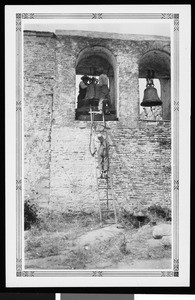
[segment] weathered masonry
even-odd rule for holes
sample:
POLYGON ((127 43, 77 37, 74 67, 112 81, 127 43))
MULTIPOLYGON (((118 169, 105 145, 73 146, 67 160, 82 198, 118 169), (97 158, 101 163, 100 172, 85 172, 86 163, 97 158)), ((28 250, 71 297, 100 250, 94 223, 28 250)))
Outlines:
POLYGON ((108 121, 109 131, 111 163, 115 196, 119 207, 125 207, 131 209, 139 205, 146 206, 157 202, 163 205, 171 205, 171 137, 170 56, 170 42, 169 38, 153 36, 124 35, 76 31, 58 31, 54 33, 46 32, 24 31, 24 96, 23 100, 24 114, 24 160, 25 196, 34 199, 41 205, 47 205, 52 208, 67 211, 93 211, 98 209, 94 161, 89 152, 89 144, 90 122, 75 120, 76 76, 82 74, 95 75, 97 67, 103 64, 108 73, 112 104, 115 108, 118 121, 108 121), (139 113, 139 78, 146 78, 148 69, 155 70, 155 78, 159 78, 161 85, 162 115, 164 121, 141 120, 139 113))

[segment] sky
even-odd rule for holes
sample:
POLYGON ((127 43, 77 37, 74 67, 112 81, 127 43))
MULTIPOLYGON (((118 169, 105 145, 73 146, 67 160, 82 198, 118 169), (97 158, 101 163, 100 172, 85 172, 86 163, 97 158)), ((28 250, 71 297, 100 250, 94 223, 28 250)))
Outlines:
POLYGON ((48 24, 40 23, 32 23, 24 25, 24 30, 46 31, 55 32, 55 30, 79 30, 92 31, 107 32, 125 34, 131 34, 150 35, 154 35, 170 37, 170 24, 165 22, 159 21, 160 20, 151 23, 146 20, 143 22, 117 22, 110 22, 96 23, 89 21, 91 22, 78 22, 71 23, 66 22, 57 24, 47 23, 48 24))

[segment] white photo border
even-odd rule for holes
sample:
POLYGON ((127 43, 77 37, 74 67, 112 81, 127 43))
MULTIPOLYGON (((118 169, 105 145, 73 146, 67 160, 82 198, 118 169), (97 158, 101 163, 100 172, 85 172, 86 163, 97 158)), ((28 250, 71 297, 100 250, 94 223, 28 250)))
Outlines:
POLYGON ((179 77, 178 70, 178 64, 179 50, 178 46, 179 40, 179 14, 168 13, 156 14, 141 13, 135 14, 90 13, 86 14, 79 13, 71 14, 61 13, 57 14, 35 13, 16 13, 16 37, 17 45, 16 49, 17 53, 17 68, 16 84, 18 87, 16 97, 16 137, 18 141, 16 151, 17 162, 16 175, 17 222, 16 226, 17 230, 17 239, 16 276, 26 277, 24 276, 38 277, 47 275, 53 277, 57 276, 86 277, 92 276, 95 277, 112 277, 125 276, 130 277, 134 276, 147 277, 179 277, 179 258, 178 235, 178 222, 179 200, 179 179, 178 156, 178 151, 179 131, 176 129, 179 128, 179 85, 178 81, 179 77), (173 243, 173 261, 171 270, 156 271, 130 270, 88 270, 78 270, 48 271, 38 270, 26 271, 23 267, 22 248, 23 226, 22 217, 23 213, 22 180, 22 100, 22 36, 23 32, 22 27, 22 23, 24 19, 42 19, 46 20, 51 19, 69 19, 73 20, 84 19, 134 19, 139 20, 150 19, 154 20, 159 19, 171 19, 174 26, 173 42, 174 48, 174 62, 173 66, 174 70, 173 84, 174 98, 173 118, 174 136, 173 141, 174 139, 173 147, 175 167, 173 171, 173 218, 174 222, 173 226, 174 230, 173 243))
MULTIPOLYGON (((180 212, 179 197, 180 182, 179 173, 179 166, 180 160, 179 156, 180 138, 179 126, 180 96, 180 75, 179 71, 180 67, 179 39, 180 27, 180 13, 167 12, 163 13, 111 13, 106 12, 84 13, 46 13, 42 12, 38 13, 34 12, 23 13, 19 6, 16 14, 15 12, 15 30, 16 72, 15 82, 16 88, 15 102, 16 140, 16 179, 15 183, 16 203, 16 245, 15 278, 21 279, 25 277, 28 278, 54 278, 83 277, 95 277, 97 280, 101 278, 121 278, 125 277, 132 278, 152 278, 152 282, 156 278, 170 278, 174 279, 180 277, 180 252, 179 229, 179 216, 180 212), (172 71, 171 78, 172 96, 171 94, 172 104, 172 119, 171 123, 172 129, 172 193, 173 225, 173 252, 172 269, 168 270, 95 270, 34 270, 26 271, 23 266, 23 199, 23 190, 22 138, 22 84, 23 79, 22 70, 22 50, 23 32, 22 27, 24 19, 31 19, 35 20, 42 19, 46 20, 53 19, 69 19, 73 20, 84 19, 96 19, 100 20, 105 19, 121 19, 125 21, 127 19, 146 20, 170 20, 172 25, 171 58, 172 64, 171 69, 172 71)), ((69 286, 76 286, 74 283, 69 286)), ((67 286, 64 282, 62 286, 67 286)), ((172 285, 172 279, 169 284, 172 285)), ((152 286, 156 284, 151 282, 152 286)))

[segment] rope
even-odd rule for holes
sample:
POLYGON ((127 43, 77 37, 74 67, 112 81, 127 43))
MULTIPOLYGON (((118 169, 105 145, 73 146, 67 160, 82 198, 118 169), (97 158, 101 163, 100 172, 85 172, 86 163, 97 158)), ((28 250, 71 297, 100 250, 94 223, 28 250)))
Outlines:
POLYGON ((89 149, 91 156, 93 157, 96 152, 96 149, 93 153, 91 148, 92 140, 92 135, 93 129, 91 126, 90 132, 90 136, 89 149))
POLYGON ((95 132, 95 129, 93 117, 91 106, 90 104, 90 110, 91 114, 90 112, 91 117, 91 121, 90 134, 89 149, 91 156, 93 157, 96 152, 96 149, 93 153, 91 147, 92 141, 93 129, 95 132))

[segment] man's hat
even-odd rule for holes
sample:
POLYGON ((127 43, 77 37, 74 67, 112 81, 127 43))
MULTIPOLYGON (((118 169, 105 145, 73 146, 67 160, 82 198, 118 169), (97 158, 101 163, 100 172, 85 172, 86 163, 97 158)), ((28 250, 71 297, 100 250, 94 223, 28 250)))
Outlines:
POLYGON ((89 77, 86 75, 85 75, 81 77, 81 80, 89 80, 89 77))
POLYGON ((99 133, 97 136, 97 138, 101 140, 105 138, 103 137, 102 134, 99 133))

